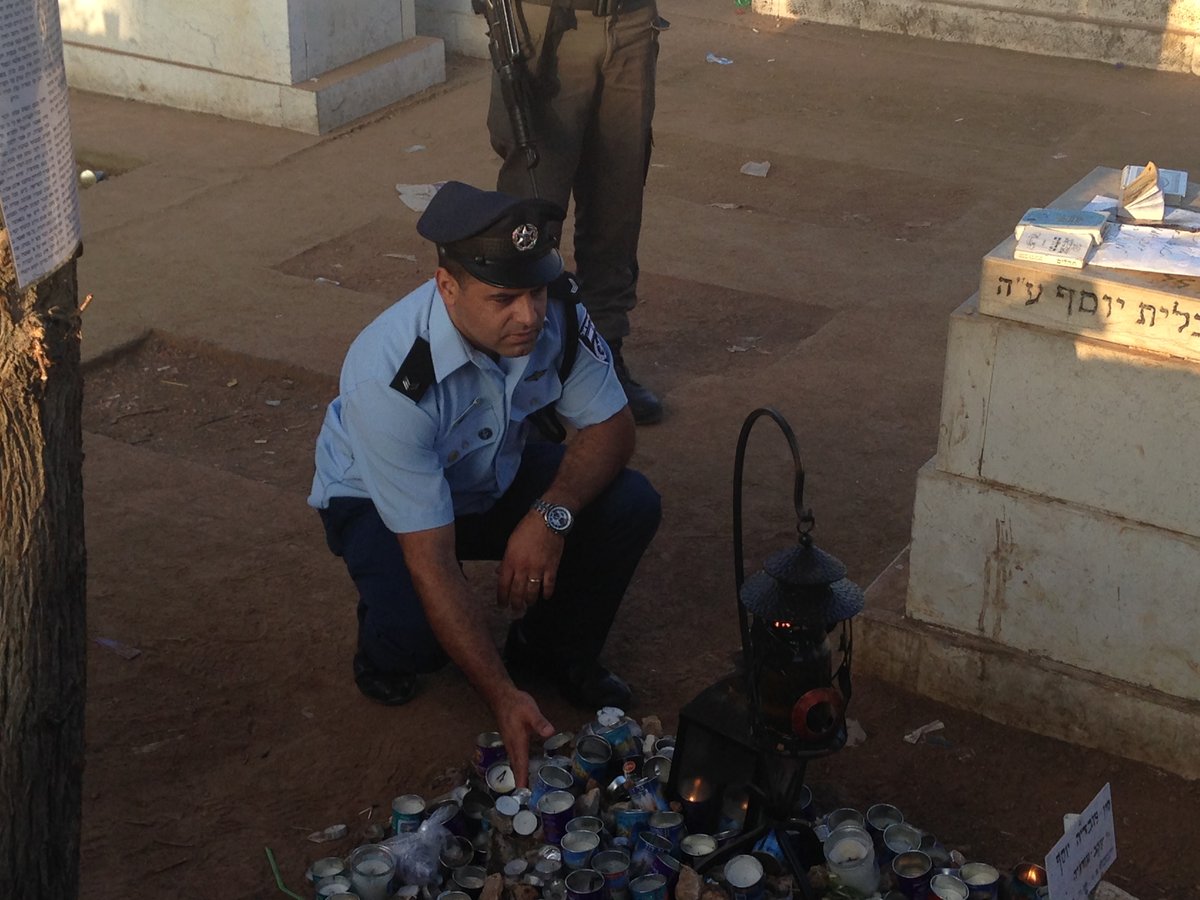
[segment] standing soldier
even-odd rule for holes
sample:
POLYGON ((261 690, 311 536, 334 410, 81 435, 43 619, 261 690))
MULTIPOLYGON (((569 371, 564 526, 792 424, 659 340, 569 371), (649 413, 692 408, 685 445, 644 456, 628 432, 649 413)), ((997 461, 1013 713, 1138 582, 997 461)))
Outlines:
POLYGON ((644 185, 649 165, 659 30, 666 25, 658 16, 655 0, 478 0, 477 7, 486 7, 496 67, 488 123, 493 148, 504 159, 497 181, 498 190, 526 197, 536 194, 565 208, 573 195, 575 203, 574 255, 584 306, 613 352, 616 371, 638 425, 661 421, 664 412, 659 397, 632 377, 623 357, 623 340, 630 332, 629 315, 637 303, 638 260, 637 253, 642 217, 644 185), (501 40, 518 50, 528 85, 515 100, 528 99, 528 125, 535 149, 536 168, 532 169, 529 151, 514 128, 514 96, 504 83, 506 75, 497 47, 501 40), (499 35, 506 21, 517 33, 499 35))

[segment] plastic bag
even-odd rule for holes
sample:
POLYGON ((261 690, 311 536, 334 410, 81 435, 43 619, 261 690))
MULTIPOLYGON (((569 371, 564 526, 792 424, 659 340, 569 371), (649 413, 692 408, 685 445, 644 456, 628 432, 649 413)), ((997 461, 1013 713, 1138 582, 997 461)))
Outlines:
POLYGON ((396 863, 395 884, 430 886, 438 881, 439 875, 439 858, 453 834, 443 824, 454 815, 454 807, 443 807, 436 810, 420 826, 417 831, 398 834, 382 842, 392 854, 396 863))

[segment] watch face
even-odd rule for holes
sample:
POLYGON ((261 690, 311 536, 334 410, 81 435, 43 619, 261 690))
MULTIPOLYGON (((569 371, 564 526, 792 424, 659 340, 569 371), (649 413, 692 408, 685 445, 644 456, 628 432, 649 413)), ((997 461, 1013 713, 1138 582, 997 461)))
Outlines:
POLYGON ((554 530, 560 532, 564 532, 570 529, 572 522, 572 515, 569 510, 561 506, 552 506, 546 511, 545 516, 547 524, 554 530))

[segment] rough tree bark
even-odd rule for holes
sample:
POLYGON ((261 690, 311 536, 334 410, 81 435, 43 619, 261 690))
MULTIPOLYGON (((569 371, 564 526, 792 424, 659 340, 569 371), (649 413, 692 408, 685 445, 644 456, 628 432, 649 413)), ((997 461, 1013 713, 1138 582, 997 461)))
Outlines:
POLYGON ((0 884, 24 897, 67 900, 78 896, 86 650, 84 521, 83 516, 80 337, 75 264, 71 262, 34 287, 19 292, 7 232, 0 221, 0 884))

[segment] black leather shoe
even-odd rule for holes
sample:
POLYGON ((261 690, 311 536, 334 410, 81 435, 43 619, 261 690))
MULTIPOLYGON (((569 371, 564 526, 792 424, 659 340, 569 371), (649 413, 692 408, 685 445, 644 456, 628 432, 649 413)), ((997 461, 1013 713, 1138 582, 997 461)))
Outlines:
POLYGON ((664 413, 661 401, 652 391, 639 383, 632 377, 623 358, 621 340, 610 343, 614 358, 614 368, 625 393, 636 424, 641 425, 661 423, 664 413))
POLYGON ((594 710, 612 705, 627 711, 632 701, 632 690, 624 680, 598 663, 592 663, 570 668, 559 681, 560 692, 567 701, 581 708, 594 710))
POLYGON ((353 667, 355 683, 362 694, 371 700, 387 706, 397 706, 405 704, 417 694, 419 686, 417 677, 414 673, 400 672, 382 672, 374 668, 362 653, 355 655, 353 667))

